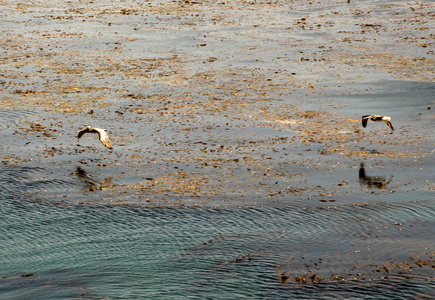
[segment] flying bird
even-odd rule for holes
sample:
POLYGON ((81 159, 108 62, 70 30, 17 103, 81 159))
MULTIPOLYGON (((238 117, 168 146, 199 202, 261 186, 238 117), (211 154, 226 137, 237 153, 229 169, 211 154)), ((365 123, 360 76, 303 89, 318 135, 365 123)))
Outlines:
POLYGON ((365 128, 369 119, 376 122, 379 121, 383 121, 394 131, 393 125, 390 123, 391 118, 387 116, 373 115, 363 115, 362 118, 362 126, 365 128))
POLYGON ((108 133, 107 135, 106 129, 102 129, 89 126, 87 126, 87 127, 78 132, 78 134, 77 138, 79 139, 86 133, 98 133, 99 135, 99 139, 103 145, 107 148, 112 150, 113 148, 109 140, 108 133))

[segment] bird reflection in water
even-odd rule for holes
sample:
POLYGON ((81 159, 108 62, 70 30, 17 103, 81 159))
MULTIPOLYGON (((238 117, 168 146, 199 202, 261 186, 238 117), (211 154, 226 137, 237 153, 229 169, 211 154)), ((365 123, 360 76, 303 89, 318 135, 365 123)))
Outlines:
POLYGON ((359 181, 361 186, 365 186, 369 188, 386 189, 388 184, 391 182, 391 178, 387 181, 385 177, 383 176, 368 176, 366 175, 364 163, 360 163, 359 176, 359 181))
POLYGON ((75 173, 80 180, 81 180, 84 185, 86 191, 95 191, 114 186, 112 182, 112 178, 111 177, 101 180, 95 179, 89 176, 85 170, 79 166, 77 166, 76 171, 75 173))

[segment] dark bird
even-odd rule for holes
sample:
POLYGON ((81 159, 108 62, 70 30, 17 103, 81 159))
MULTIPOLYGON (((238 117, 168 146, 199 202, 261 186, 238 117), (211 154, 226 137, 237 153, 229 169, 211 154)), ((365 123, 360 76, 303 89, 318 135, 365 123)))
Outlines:
POLYGON ((87 127, 78 132, 78 134, 77 138, 79 139, 86 133, 98 133, 99 135, 99 139, 103 145, 107 148, 112 150, 113 148, 109 140, 109 138, 107 134, 106 129, 102 129, 89 126, 87 126, 87 127))
POLYGON ((391 118, 387 116, 373 115, 363 115, 362 118, 362 126, 365 128, 369 119, 372 121, 378 122, 379 121, 383 121, 394 131, 393 125, 390 123, 391 118))

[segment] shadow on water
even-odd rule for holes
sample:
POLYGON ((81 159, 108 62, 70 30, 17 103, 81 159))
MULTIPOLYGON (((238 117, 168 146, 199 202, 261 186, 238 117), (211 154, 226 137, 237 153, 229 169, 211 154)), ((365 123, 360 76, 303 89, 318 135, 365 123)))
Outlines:
POLYGON ((83 189, 86 191, 94 191, 105 188, 110 187, 115 185, 112 182, 112 177, 109 177, 102 180, 100 180, 94 177, 89 175, 81 166, 77 166, 76 171, 75 173, 80 180, 83 185, 83 189))
POLYGON ((386 189, 388 184, 391 182, 391 178, 387 181, 385 177, 383 176, 370 176, 366 175, 365 166, 363 162, 361 162, 359 170, 359 182, 361 186, 365 186, 368 188, 386 189))

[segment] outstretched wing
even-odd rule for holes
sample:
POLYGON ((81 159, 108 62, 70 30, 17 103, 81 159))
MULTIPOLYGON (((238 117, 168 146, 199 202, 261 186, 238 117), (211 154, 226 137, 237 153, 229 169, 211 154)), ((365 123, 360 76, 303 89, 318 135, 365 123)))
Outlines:
POLYGON ((89 132, 89 127, 87 127, 78 132, 77 138, 80 139, 85 133, 89 132))
POLYGON ((102 130, 98 130, 99 135, 100 139, 100 140, 105 147, 112 150, 113 148, 109 140, 109 139, 108 135, 104 129, 100 129, 102 130))
POLYGON ((367 125, 368 119, 372 116, 370 115, 363 115, 362 118, 362 126, 365 128, 367 125))
POLYGON ((385 123, 394 131, 393 125, 392 124, 389 120, 385 120, 385 123))

